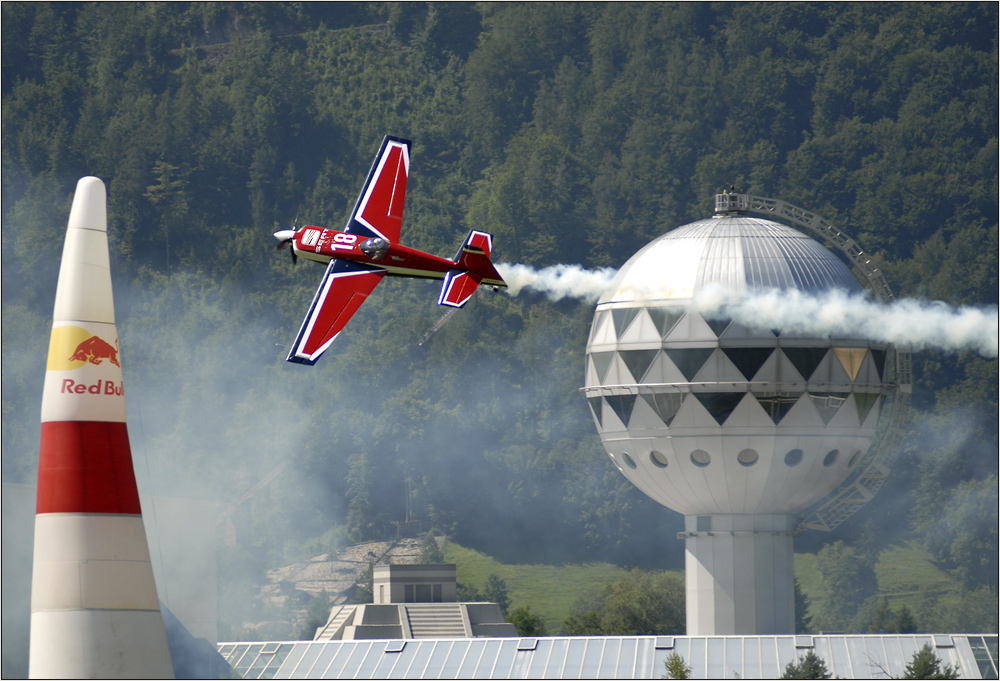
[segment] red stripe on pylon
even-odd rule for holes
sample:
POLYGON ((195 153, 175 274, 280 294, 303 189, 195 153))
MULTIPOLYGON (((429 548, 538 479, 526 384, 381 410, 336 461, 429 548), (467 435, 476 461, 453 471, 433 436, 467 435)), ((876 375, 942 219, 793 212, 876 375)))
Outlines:
POLYGON ((42 422, 38 482, 37 513, 100 513, 141 514, 126 424, 119 422, 62 421, 64 422, 42 422))

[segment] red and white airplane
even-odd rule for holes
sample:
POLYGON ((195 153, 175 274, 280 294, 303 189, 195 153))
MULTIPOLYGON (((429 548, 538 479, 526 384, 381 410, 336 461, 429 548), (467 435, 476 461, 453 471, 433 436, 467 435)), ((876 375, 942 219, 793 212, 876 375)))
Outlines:
POLYGON ((324 263, 329 263, 311 305, 287 357, 287 361, 311 365, 326 351, 339 333, 385 275, 444 280, 437 304, 459 308, 465 305, 480 283, 498 289, 507 285, 491 263, 492 235, 473 229, 453 260, 437 257, 399 244, 409 164, 410 141, 386 135, 349 220, 343 232, 308 225, 296 230, 280 230, 273 235, 279 240, 278 248, 291 244, 293 260, 298 256, 324 263))

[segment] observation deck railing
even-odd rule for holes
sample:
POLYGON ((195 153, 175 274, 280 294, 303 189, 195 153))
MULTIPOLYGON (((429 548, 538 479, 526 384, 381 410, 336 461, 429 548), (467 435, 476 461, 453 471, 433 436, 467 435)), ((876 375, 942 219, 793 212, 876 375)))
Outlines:
MULTIPOLYGON (((889 416, 858 471, 798 521, 796 530, 809 529, 832 530, 857 511, 877 493, 888 477, 897 456, 907 425, 912 387, 912 358, 909 346, 895 346, 894 351, 895 360, 892 381, 897 388, 888 406, 889 416)), ((719 214, 740 213, 753 213, 767 216, 821 238, 824 242, 838 250, 861 275, 858 279, 865 283, 882 303, 891 303, 894 297, 880 269, 856 242, 833 225, 816 214, 780 200, 750 195, 738 192, 715 195, 715 212, 719 214)))

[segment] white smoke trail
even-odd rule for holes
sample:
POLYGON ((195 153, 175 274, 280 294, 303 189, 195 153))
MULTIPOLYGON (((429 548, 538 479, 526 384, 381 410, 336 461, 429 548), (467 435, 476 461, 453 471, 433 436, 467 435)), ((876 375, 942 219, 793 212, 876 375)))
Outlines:
MULTIPOLYGON (((700 291, 689 305, 708 318, 728 318, 751 327, 822 336, 860 337, 892 344, 908 344, 915 350, 929 348, 952 352, 969 349, 989 358, 997 357, 1000 333, 1000 318, 996 307, 952 307, 942 302, 901 299, 885 305, 861 295, 850 295, 838 289, 816 296, 794 290, 773 290, 745 297, 716 286, 709 286, 700 291)), ((607 289, 616 272, 611 268, 589 270, 573 265, 555 265, 538 270, 522 264, 499 264, 497 269, 508 283, 508 294, 515 296, 525 289, 535 290, 556 301, 570 296, 594 303, 607 289)))
POLYGON ((598 270, 588 270, 580 266, 558 264, 537 270, 527 265, 500 263, 495 266, 508 285, 507 292, 512 296, 516 296, 524 289, 530 289, 543 293, 553 301, 569 297, 582 299, 589 302, 595 302, 607 288, 616 273, 614 268, 605 268, 598 270))
POLYGON ((774 290, 753 295, 735 304, 726 304, 718 291, 707 290, 696 297, 692 306, 707 317, 724 317, 757 328, 780 329, 784 332, 867 338, 876 341, 894 344, 908 344, 915 350, 929 348, 952 352, 970 349, 986 357, 997 357, 1000 334, 1000 318, 996 307, 952 307, 942 302, 901 299, 888 304, 882 304, 860 295, 850 295, 838 289, 816 296, 793 290, 780 291, 774 290))

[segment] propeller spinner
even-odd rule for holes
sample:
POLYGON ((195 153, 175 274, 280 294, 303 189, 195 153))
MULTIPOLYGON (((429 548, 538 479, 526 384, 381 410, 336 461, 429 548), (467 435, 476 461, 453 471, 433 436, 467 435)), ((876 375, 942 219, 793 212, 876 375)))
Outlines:
MULTIPOLYGON (((274 237, 278 240, 277 248, 280 250, 287 244, 292 242, 297 231, 293 229, 278 230, 274 233, 274 237)), ((292 259, 294 264, 298 258, 295 253, 294 244, 290 251, 292 259)))

